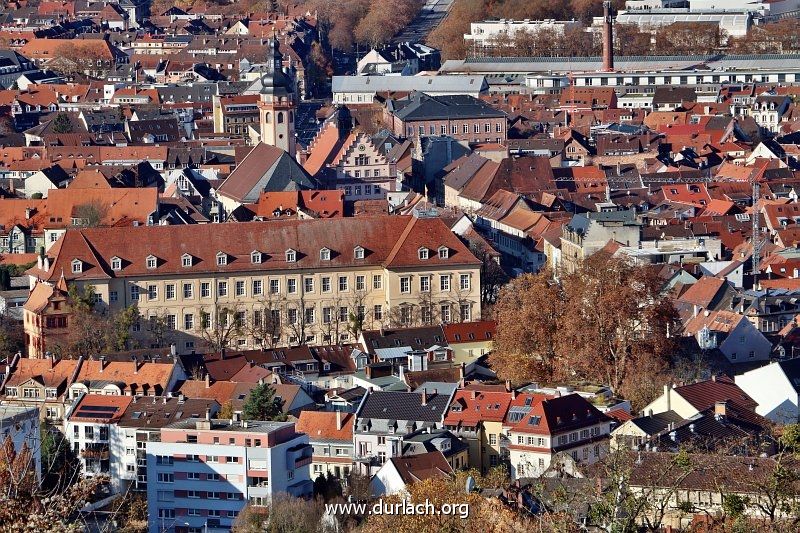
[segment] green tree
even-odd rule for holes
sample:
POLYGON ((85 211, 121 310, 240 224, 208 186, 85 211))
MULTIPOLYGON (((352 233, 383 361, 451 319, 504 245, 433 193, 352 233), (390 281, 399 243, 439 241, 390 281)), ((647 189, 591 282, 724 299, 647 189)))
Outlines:
POLYGON ((252 389, 243 407, 243 420, 252 420, 284 421, 288 418, 282 411, 284 401, 275 395, 275 389, 268 384, 262 383, 252 389))
POLYGON ((229 419, 233 418, 233 413, 234 413, 232 401, 228 400, 222 406, 217 416, 220 419, 229 419))
POLYGON ((790 424, 782 427, 782 433, 779 440, 780 444, 788 450, 795 452, 800 452, 800 424, 790 424))
POLYGON ((111 318, 107 334, 107 343, 110 348, 116 351, 122 351, 130 348, 132 326, 140 320, 140 316, 137 305, 134 304, 114 314, 111 318))
POLYGON ((58 113, 53 121, 52 129, 54 133, 63 134, 70 133, 73 131, 73 127, 69 117, 66 113, 58 113))

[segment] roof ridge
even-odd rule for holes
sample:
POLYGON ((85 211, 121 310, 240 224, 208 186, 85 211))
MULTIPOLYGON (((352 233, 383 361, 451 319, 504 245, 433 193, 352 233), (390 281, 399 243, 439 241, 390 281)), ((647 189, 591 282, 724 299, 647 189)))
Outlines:
POLYGON ((411 217, 411 220, 408 222, 406 227, 399 237, 397 241, 384 262, 384 265, 388 265, 392 262, 399 252, 408 236, 418 220, 420 220, 416 217, 411 217))

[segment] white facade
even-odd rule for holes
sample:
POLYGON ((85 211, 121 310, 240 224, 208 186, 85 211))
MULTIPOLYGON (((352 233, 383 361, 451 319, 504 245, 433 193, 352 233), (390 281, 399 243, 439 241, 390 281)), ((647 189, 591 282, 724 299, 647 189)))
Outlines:
POLYGON ((149 532, 154 533, 181 531, 195 532, 230 529, 237 515, 248 502, 256 506, 267 504, 275 494, 286 493, 299 497, 309 495, 313 485, 310 479, 311 450, 307 435, 294 433, 294 423, 260 422, 230 422, 226 420, 211 420, 191 419, 162 429, 162 442, 147 442, 147 459, 149 532))
POLYGON ((41 480, 41 455, 39 410, 35 407, 27 407, 12 405, 0 405, 0 444, 10 437, 16 452, 20 453, 26 443, 32 455, 37 480, 41 480))
POLYGON ((570 21, 558 21, 553 19, 537 20, 519 20, 502 19, 498 20, 487 20, 470 23, 470 33, 464 34, 464 39, 468 46, 483 47, 492 46, 492 40, 501 35, 507 35, 513 39, 517 33, 524 32, 535 34, 543 30, 554 32, 558 35, 563 35, 566 30, 582 27, 580 22, 574 20, 570 21))
POLYGON ((797 423, 800 416, 800 411, 798 407, 800 403, 797 387, 792 381, 798 379, 793 376, 788 376, 781 365, 790 365, 797 366, 795 361, 777 362, 744 373, 735 377, 735 383, 758 403, 757 413, 775 422, 788 424, 797 423))
POLYGON ((513 480, 522 477, 536 477, 541 475, 550 465, 557 453, 566 453, 583 464, 593 464, 606 455, 608 450, 608 441, 611 429, 611 421, 566 432, 549 435, 542 435, 512 430, 508 430, 510 473, 513 480))

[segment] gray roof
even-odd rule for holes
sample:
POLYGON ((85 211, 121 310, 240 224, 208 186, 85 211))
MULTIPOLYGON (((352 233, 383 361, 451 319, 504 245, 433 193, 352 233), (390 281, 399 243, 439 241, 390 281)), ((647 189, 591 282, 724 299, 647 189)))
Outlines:
MULTIPOLYGON (((693 68, 699 71, 741 69, 748 71, 755 71, 767 69, 800 70, 799 56, 791 54, 764 54, 760 55, 726 55, 668 56, 625 56, 615 57, 615 72, 643 72, 667 70, 686 70, 688 75, 693 68)), ((509 58, 468 58, 464 60, 447 60, 439 71, 452 74, 460 72, 478 72, 486 74, 548 73, 591 72, 602 76, 602 57, 541 57, 537 58, 511 57, 509 58)))
POLYGON ((406 98, 397 100, 393 102, 395 116, 404 121, 425 120, 442 120, 462 118, 473 118, 484 117, 503 118, 507 114, 492 107, 488 104, 472 96, 466 95, 454 95, 432 96, 419 92, 415 92, 406 98))
MULTIPOLYGON (((256 421, 252 420, 240 423, 232 423, 227 419, 212 419, 210 422, 210 430, 217 431, 243 432, 250 433, 262 433, 267 434, 284 428, 288 426, 294 426, 295 422, 256 421)), ((164 426, 172 429, 196 429, 198 422, 206 422, 205 418, 189 418, 164 426)))
POLYGON ((408 92, 417 91, 438 93, 469 94, 486 90, 488 86, 484 76, 464 75, 442 75, 438 76, 332 76, 332 89, 334 93, 361 92, 408 92))
POLYGON ((662 413, 655 414, 651 416, 644 416, 632 419, 631 422, 648 435, 654 435, 666 429, 670 423, 680 423, 684 419, 674 411, 670 410, 662 413))
POLYGON ((441 394, 428 394, 426 405, 422 405, 423 394, 408 392, 396 392, 374 391, 367 395, 357 414, 359 419, 369 419, 373 422, 378 421, 395 421, 442 422, 450 401, 451 395, 441 394))

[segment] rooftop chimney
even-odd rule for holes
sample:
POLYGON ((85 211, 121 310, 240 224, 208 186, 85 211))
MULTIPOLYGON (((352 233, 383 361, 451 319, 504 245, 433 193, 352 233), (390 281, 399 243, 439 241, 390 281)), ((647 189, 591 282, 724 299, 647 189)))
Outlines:
POLYGON ((505 383, 505 388, 506 392, 511 392, 512 389, 510 380, 506 380, 505 383))
POLYGON ((613 17, 612 13, 611 2, 607 0, 603 2, 603 15, 604 17, 602 38, 603 36, 603 44, 602 48, 603 56, 603 61, 602 72, 614 72, 613 49, 613 17))
POLYGON ((459 378, 460 380, 464 380, 465 378, 465 362, 462 361, 459 372, 459 378))
POLYGON ((211 419, 211 408, 209 407, 210 408, 206 408, 205 416, 205 420, 208 421, 212 420, 211 419))
POLYGON ((722 417, 726 417, 727 405, 727 401, 717 401, 714 406, 714 410, 715 416, 722 417))
POLYGON ((207 372, 205 372, 205 384, 206 388, 209 388, 210 386, 210 374, 207 372))
POLYGON ((101 356, 99 357, 100 367, 99 372, 102 373, 104 369, 106 364, 106 360, 105 356, 101 356))
POLYGON ((428 401, 427 392, 424 388, 422 392, 422 397, 421 404, 422 406, 426 406, 428 401))
POLYGON ((342 420, 341 411, 336 410, 336 423, 337 431, 341 430, 342 428, 342 420))

